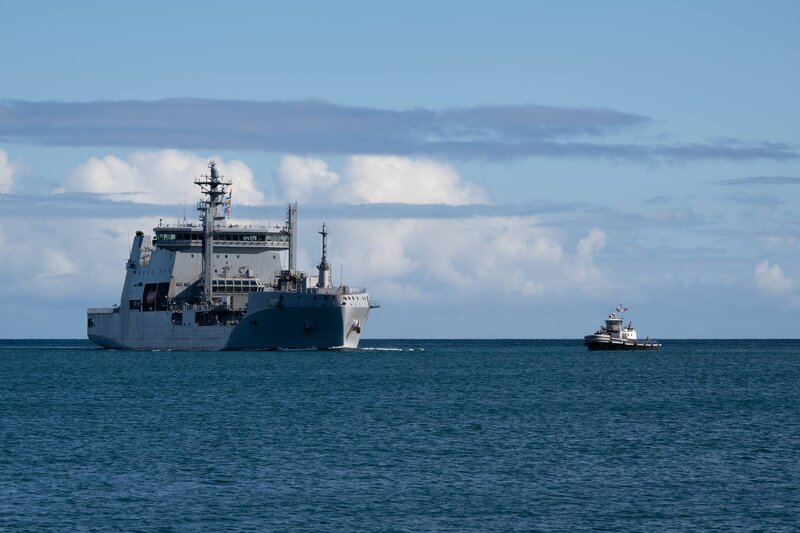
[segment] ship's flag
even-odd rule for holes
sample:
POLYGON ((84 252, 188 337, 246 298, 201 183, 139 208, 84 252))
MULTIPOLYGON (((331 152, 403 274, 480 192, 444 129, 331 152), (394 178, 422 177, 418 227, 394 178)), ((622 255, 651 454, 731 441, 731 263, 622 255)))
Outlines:
POLYGON ((225 198, 224 206, 225 204, 224 212, 225 216, 229 216, 231 215, 232 207, 232 188, 231 188, 225 198))

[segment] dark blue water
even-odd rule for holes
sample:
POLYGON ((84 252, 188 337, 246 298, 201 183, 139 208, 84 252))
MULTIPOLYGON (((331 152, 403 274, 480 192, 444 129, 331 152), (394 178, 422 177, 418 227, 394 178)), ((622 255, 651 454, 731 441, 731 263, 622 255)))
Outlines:
POLYGON ((393 531, 468 530, 798 530, 800 526, 800 341, 671 341, 658 353, 588 353, 578 341, 414 341, 364 341, 365 350, 346 352, 122 352, 97 350, 84 341, 0 341, 0 530, 97 530, 389 530, 393 531))

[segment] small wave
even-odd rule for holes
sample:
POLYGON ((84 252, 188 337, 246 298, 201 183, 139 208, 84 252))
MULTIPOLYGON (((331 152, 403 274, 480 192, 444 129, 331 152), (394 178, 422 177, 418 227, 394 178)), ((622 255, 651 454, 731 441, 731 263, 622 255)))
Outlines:
POLYGON ((103 348, 96 346, 62 346, 40 345, 0 345, 0 351, 9 350, 51 350, 72 351, 103 350, 103 348))
POLYGON ((414 351, 413 349, 409 349, 390 347, 363 347, 365 348, 360 348, 360 350, 365 351, 401 351, 399 352, 406 351, 414 351))

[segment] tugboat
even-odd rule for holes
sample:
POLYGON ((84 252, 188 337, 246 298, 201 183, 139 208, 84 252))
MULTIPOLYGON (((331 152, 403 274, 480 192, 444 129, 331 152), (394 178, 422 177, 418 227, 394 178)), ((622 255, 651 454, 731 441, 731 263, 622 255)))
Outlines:
POLYGON ((584 337, 584 343, 589 351, 608 350, 658 350, 661 346, 658 341, 648 338, 644 340, 637 339, 637 333, 630 321, 626 327, 622 326, 624 319, 622 314, 629 309, 620 305, 613 311, 609 315, 605 321, 605 325, 600 327, 595 333, 584 337))

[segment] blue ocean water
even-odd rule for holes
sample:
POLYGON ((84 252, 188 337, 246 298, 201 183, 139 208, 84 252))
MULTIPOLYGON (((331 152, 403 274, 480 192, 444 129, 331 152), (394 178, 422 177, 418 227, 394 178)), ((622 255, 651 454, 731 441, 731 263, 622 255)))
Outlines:
POLYGON ((0 341, 0 529, 32 531, 94 530, 259 531, 286 530, 445 531, 584 530, 631 531, 746 530, 800 530, 800 341, 667 341, 660 352, 587 353, 579 341, 364 340, 362 350, 335 352, 124 352, 95 349, 86 341, 6 341, 0 341))

